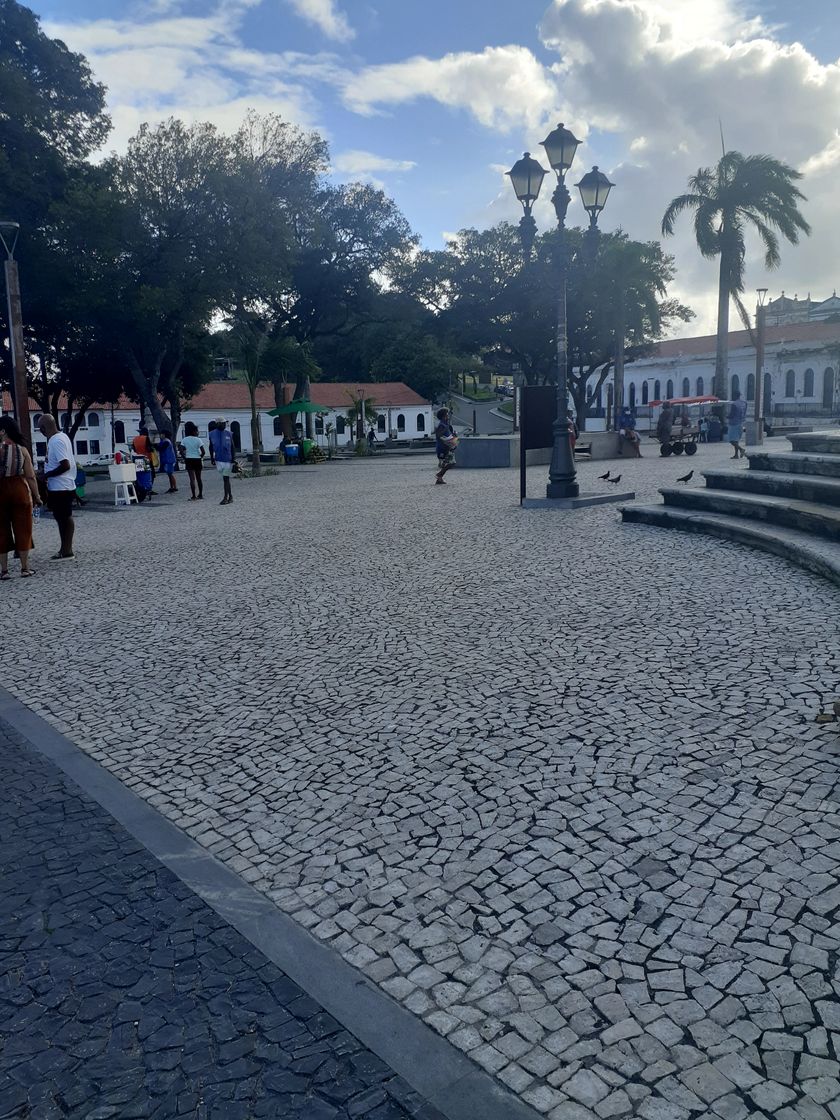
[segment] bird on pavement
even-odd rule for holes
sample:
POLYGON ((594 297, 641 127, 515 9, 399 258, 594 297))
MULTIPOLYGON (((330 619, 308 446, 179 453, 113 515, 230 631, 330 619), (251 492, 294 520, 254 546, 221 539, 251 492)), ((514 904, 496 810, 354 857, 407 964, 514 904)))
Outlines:
POLYGON ((622 475, 615 476, 617 477, 606 479, 611 483, 616 484, 620 482, 622 475))
POLYGON ((677 481, 681 483, 686 483, 690 481, 694 473, 692 469, 685 475, 677 478, 676 482, 677 481))
POLYGON ((599 480, 609 480, 610 478, 610 470, 608 470, 605 475, 598 476, 599 480))

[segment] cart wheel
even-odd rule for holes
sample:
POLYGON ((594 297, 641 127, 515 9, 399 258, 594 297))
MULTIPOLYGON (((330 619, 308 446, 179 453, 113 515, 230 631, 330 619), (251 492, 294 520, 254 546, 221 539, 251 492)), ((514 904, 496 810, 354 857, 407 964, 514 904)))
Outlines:
POLYGON ((693 456, 697 451, 697 443, 690 443, 685 445, 685 454, 689 456, 693 456))
POLYGON ((684 445, 681 443, 674 443, 672 446, 672 450, 675 455, 681 455, 684 449, 684 445))
POLYGON ((663 457, 669 457, 672 453, 672 445, 668 443, 665 443, 660 446, 660 455, 663 457))

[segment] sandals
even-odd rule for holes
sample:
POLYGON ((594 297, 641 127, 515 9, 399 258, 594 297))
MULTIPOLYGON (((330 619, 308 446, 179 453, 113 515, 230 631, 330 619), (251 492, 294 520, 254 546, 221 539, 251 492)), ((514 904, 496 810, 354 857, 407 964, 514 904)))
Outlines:
POLYGON ((0 581, 7 581, 11 579, 11 574, 7 571, 3 571, 5 572, 0 573, 0 581))
POLYGON ((35 574, 33 570, 29 569, 20 572, 21 578, 27 578, 31 577, 35 574))

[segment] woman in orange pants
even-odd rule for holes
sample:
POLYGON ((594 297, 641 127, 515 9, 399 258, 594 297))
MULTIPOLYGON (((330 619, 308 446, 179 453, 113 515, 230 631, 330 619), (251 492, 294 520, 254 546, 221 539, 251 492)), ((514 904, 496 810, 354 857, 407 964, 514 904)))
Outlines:
POLYGON ((32 521, 33 505, 42 505, 38 489, 33 464, 16 423, 11 417, 1 416, 0 421, 0 582, 11 578, 8 568, 9 552, 16 550, 20 560, 22 577, 30 577, 33 573, 29 566, 29 553, 32 547, 32 521))

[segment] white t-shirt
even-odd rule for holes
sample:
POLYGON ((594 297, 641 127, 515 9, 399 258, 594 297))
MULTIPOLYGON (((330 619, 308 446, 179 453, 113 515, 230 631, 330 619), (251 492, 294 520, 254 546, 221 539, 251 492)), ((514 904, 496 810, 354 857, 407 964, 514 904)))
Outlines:
POLYGON ((47 453, 44 468, 46 474, 58 467, 64 459, 70 462, 70 470, 55 477, 47 477, 47 487, 49 491, 58 491, 75 490, 76 486, 75 481, 77 470, 72 444, 68 436, 61 431, 49 438, 47 445, 47 453))

